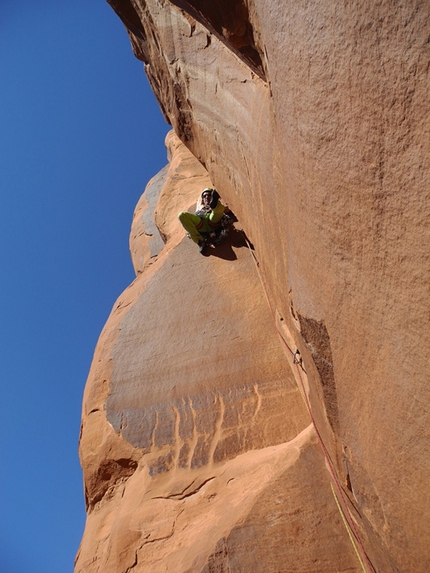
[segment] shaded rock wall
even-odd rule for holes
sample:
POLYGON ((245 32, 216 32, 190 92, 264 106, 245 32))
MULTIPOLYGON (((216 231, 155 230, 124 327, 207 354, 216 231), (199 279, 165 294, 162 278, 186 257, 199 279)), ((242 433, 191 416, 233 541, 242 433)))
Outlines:
MULTIPOLYGON (((196 158, 196 184, 172 186, 175 179, 163 173, 163 190, 154 209, 158 230, 167 243, 153 248, 154 232, 149 242, 132 239, 132 252, 139 277, 117 305, 101 338, 86 390, 81 449, 90 513, 78 565, 88 562, 96 521, 106 533, 99 550, 114 539, 103 519, 118 506, 119 484, 149 477, 221 465, 280 444, 289 444, 306 427, 305 416, 292 375, 280 370, 282 350, 275 345, 272 318, 263 319, 265 301, 250 258, 239 238, 232 250, 236 258, 197 259, 192 244, 185 242, 166 198, 174 198, 177 211, 190 206, 200 190, 211 181, 235 213, 255 248, 273 311, 290 346, 301 349, 313 418, 349 503, 361 543, 376 571, 426 572, 430 567, 427 486, 429 482, 428 452, 429 244, 429 3, 424 1, 347 3, 252 0, 233 2, 110 0, 128 29, 135 54, 145 62, 145 71, 166 118, 196 158), (199 359, 211 330, 202 331, 208 313, 203 300, 212 292, 220 307, 212 344, 214 354, 203 376, 199 359), (256 405, 262 387, 268 406, 259 420, 256 405), (288 391, 280 381, 290 378, 288 391)), ((257 531, 268 520, 262 500, 246 518, 240 514, 241 533, 233 535, 237 524, 229 524, 186 561, 189 570, 250 570, 241 548, 256 539, 243 531, 257 531), (230 548, 230 539, 242 539, 230 548)), ((128 545, 132 570, 151 571, 137 528, 128 545)), ((329 562, 336 552, 317 553, 314 571, 353 570, 354 550, 348 563, 329 562)), ((270 560, 264 544, 259 544, 253 563, 261 562, 264 571, 279 571, 279 563, 270 560)), ((166 568, 177 547, 174 534, 158 570, 186 571, 185 564, 166 568)), ((143 239, 139 207, 133 234, 143 239)), ((305 486, 296 501, 307 507, 312 497, 304 495, 305 486)), ((279 532, 291 539, 286 518, 281 521, 279 532)), ((288 559, 305 555, 289 544, 288 559)), ((329 529, 339 541, 338 525, 331 518, 329 529)), ((265 482, 269 490, 280 482, 272 476, 265 482)), ((112 556, 103 566, 120 570, 112 556)), ((321 464, 316 453, 311 457, 317 471, 321 464)), ((302 558, 302 571, 313 570, 302 558)), ((314 487, 317 509, 320 489, 314 487)), ((101 569, 98 556, 93 571, 101 569)))

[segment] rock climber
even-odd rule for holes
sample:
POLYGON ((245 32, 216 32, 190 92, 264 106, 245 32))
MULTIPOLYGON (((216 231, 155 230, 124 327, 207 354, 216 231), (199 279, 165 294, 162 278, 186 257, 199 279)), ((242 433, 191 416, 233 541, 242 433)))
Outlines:
POLYGON ((199 252, 202 253, 206 245, 205 236, 220 225, 220 222, 226 207, 221 203, 219 194, 215 189, 209 188, 205 188, 202 193, 197 203, 197 209, 195 214, 184 212, 179 213, 178 217, 180 222, 191 238, 199 246, 199 252))

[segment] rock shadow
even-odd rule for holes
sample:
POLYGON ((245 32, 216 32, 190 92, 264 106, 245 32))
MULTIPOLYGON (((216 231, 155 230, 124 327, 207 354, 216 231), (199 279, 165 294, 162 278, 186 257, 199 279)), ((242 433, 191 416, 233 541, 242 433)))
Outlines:
POLYGON ((247 247, 246 236, 242 230, 238 230, 234 228, 231 228, 228 238, 219 246, 207 246, 203 254, 205 257, 214 256, 226 260, 230 261, 237 260, 237 256, 233 249, 234 248, 238 248, 247 247))

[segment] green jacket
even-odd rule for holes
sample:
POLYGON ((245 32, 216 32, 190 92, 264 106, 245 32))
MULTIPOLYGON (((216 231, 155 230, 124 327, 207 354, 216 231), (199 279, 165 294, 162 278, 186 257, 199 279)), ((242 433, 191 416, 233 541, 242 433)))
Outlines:
POLYGON ((209 212, 204 215, 197 211, 198 216, 201 218, 201 223, 195 227, 199 232, 208 233, 212 231, 216 227, 217 227, 221 219, 225 209, 225 206, 218 200, 216 207, 209 212))
POLYGON ((205 216, 211 226, 216 226, 220 221, 224 212, 225 208, 225 207, 221 202, 219 200, 215 208, 211 210, 212 211, 205 216))

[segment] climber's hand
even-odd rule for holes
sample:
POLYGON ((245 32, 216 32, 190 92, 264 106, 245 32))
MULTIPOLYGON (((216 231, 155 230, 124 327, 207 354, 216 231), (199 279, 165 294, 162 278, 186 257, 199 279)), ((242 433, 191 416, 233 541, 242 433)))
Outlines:
POLYGON ((213 190, 210 202, 210 206, 213 210, 216 206, 220 197, 220 196, 216 190, 213 190))

